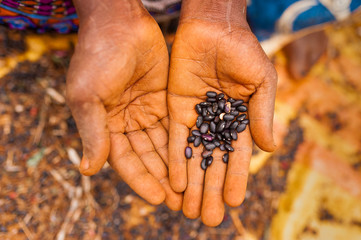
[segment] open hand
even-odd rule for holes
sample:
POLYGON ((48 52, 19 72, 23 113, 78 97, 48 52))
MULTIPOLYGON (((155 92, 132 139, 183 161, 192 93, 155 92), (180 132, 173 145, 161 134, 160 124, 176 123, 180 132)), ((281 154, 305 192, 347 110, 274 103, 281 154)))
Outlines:
POLYGON ((133 190, 150 203, 159 204, 165 200, 167 205, 174 210, 181 209, 182 194, 175 193, 169 185, 167 164, 168 164, 168 115, 166 103, 166 92, 168 69, 168 52, 161 32, 157 24, 142 7, 134 8, 126 13, 127 16, 122 16, 120 11, 116 11, 118 7, 124 11, 121 1, 104 10, 105 4, 96 3, 101 7, 94 7, 90 15, 84 14, 80 21, 80 29, 75 53, 72 58, 67 78, 67 99, 78 128, 83 144, 83 157, 80 167, 81 174, 90 175, 94 174, 101 169, 107 159, 112 167, 133 190))
POLYGON ((249 164, 252 152, 252 138, 262 150, 271 151, 275 149, 272 130, 274 105, 277 77, 276 71, 247 25, 231 23, 224 21, 214 21, 207 18, 191 18, 183 16, 180 23, 172 49, 168 93, 168 104, 170 119, 169 142, 169 166, 171 186, 177 192, 184 192, 183 211, 188 218, 196 218, 201 216, 204 223, 210 226, 216 226, 222 222, 224 214, 224 201, 230 206, 237 206, 241 204, 244 198, 247 182, 249 164), (194 108, 196 104, 206 100, 206 91, 221 92, 232 98, 245 100, 249 107, 248 115, 250 122, 250 127, 238 135, 238 140, 233 142, 234 152, 230 153, 228 165, 222 162, 223 153, 218 149, 214 150, 213 155, 214 159, 212 165, 205 172, 200 168, 202 156, 203 147, 193 148, 193 158, 186 160, 184 150, 188 146, 187 139, 191 130, 195 128, 197 114, 194 108))

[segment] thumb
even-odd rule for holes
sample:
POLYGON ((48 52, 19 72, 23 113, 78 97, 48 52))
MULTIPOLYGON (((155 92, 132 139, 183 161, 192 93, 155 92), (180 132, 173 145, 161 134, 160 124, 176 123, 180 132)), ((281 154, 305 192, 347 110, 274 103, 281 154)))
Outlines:
POLYGON ((257 88, 256 92, 252 95, 249 101, 249 108, 250 130, 253 138, 258 147, 260 147, 262 150, 270 152, 275 150, 276 146, 273 135, 273 126, 274 108, 277 85, 277 74, 275 70, 272 65, 269 71, 261 85, 257 88))
POLYGON ((110 146, 109 132, 107 126, 106 115, 106 111, 100 99, 87 91, 81 90, 73 86, 70 88, 67 84, 67 101, 72 113, 82 140, 83 150, 83 157, 81 161, 79 169, 81 173, 88 176, 93 175, 99 171, 103 166, 107 159, 109 154, 110 146))

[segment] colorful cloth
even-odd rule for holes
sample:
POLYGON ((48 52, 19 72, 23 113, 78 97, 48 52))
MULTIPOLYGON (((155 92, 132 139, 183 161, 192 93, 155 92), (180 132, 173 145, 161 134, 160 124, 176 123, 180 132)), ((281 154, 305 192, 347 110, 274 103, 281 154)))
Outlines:
MULTIPOLYGON (((289 33, 301 30, 308 27, 336 20, 341 20, 347 17, 361 6, 361 0, 248 0, 248 21, 253 31, 259 40, 264 40, 269 38, 276 33, 289 33)), ((0 0, 0 23, 6 24, 12 28, 19 29, 31 28, 35 29, 39 32, 54 30, 60 33, 65 33, 77 31, 78 25, 78 21, 74 6, 70 0, 0 0)), ((176 16, 181 7, 181 0, 142 0, 143 4, 156 19, 160 19, 161 16, 176 16)))

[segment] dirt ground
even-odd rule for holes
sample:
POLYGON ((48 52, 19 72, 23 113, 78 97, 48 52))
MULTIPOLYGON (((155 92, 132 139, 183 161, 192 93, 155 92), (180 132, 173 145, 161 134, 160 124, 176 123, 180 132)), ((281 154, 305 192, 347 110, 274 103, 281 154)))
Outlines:
POLYGON ((76 41, 76 35, 38 35, 31 32, 19 32, 0 27, 0 233, 0 239, 247 239, 285 239, 361 239, 361 17, 357 16, 343 23, 330 26, 325 29, 329 42, 327 51, 303 80, 291 80, 286 70, 287 59, 281 50, 271 57, 279 73, 279 82, 276 103, 275 122, 277 137, 281 145, 275 153, 267 153, 254 149, 246 198, 241 207, 227 209, 223 223, 215 228, 206 227, 198 220, 187 219, 181 212, 171 212, 165 205, 153 206, 148 204, 134 193, 107 164, 96 176, 88 177, 80 175, 77 168, 81 154, 81 142, 69 110, 65 103, 65 75, 76 41))

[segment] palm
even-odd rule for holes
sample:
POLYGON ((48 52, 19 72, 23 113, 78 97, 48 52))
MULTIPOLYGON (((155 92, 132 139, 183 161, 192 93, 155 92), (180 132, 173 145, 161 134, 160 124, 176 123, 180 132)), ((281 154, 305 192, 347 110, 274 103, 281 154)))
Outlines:
POLYGON ((166 165, 168 161, 167 146, 168 141, 167 122, 166 90, 168 65, 168 54, 164 40, 158 26, 148 15, 133 22, 131 28, 137 30, 122 32, 122 25, 115 26, 111 29, 105 28, 100 28, 96 35, 85 31, 79 33, 79 43, 72 59, 68 75, 67 85, 69 104, 77 124, 84 148, 84 158, 89 160, 89 168, 82 163, 81 170, 83 174, 90 175, 98 171, 107 159, 113 167, 119 174, 137 193, 150 202, 156 204, 164 201, 164 189, 170 207, 177 209, 177 202, 169 202, 169 198, 174 199, 180 198, 170 189, 166 165), (113 30, 118 28, 119 32, 113 30))
POLYGON ((177 191, 182 191, 186 188, 184 198, 183 211, 188 217, 195 218, 201 214, 204 222, 209 225, 218 225, 223 218, 224 208, 222 193, 227 203, 232 206, 236 206, 242 203, 246 187, 248 167, 252 149, 252 136, 261 148, 269 151, 273 147, 271 122, 269 120, 273 112, 274 92, 276 75, 273 67, 265 55, 252 33, 247 29, 238 28, 231 31, 226 26, 199 20, 192 20, 182 24, 178 30, 172 52, 168 96, 168 103, 170 115, 170 143, 169 152, 171 185, 177 191), (251 121, 251 131, 247 128, 233 145, 235 152, 231 153, 228 168, 221 160, 223 153, 218 149, 213 152, 214 162, 205 173, 200 167, 202 147, 192 149, 196 160, 190 159, 187 164, 184 157, 184 149, 187 145, 186 139, 190 129, 194 128, 197 115, 193 107, 198 103, 205 100, 205 94, 208 91, 222 92, 231 97, 249 102, 249 117, 251 121), (268 122, 257 120, 266 118, 268 122), (257 91, 264 94, 258 95, 254 93, 257 91), (260 104, 261 97, 265 100, 260 104))

